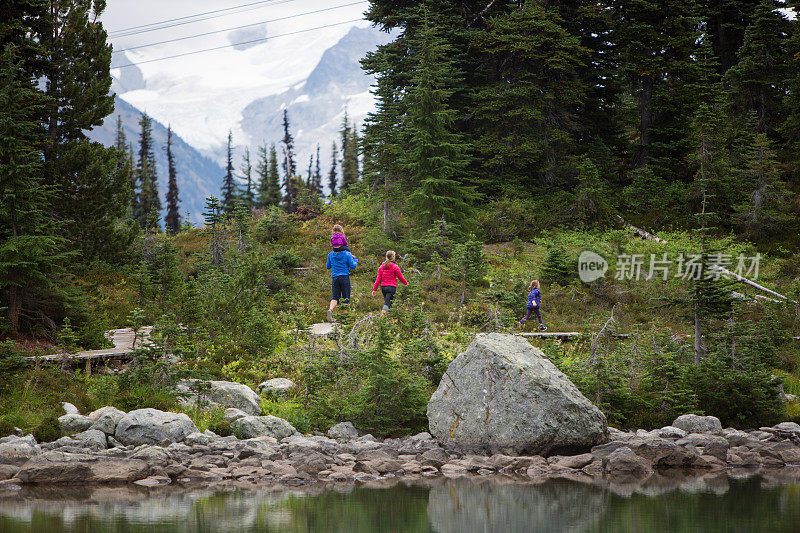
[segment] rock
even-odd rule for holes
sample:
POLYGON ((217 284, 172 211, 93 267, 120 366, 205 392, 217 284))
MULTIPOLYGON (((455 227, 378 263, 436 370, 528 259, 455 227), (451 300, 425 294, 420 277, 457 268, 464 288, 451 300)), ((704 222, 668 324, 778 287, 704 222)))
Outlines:
POLYGON ((49 451, 32 458, 22 467, 15 477, 26 483, 45 483, 49 484, 68 483, 91 483, 130 482, 147 477, 150 467, 146 462, 134 459, 111 458, 85 454, 69 453, 58 451, 49 451))
POLYGON ((363 472, 377 474, 395 473, 400 471, 403 464, 401 461, 394 459, 377 459, 375 460, 366 460, 361 462, 357 462, 353 469, 356 472, 363 472))
POLYGON ((168 444, 182 441, 190 434, 198 431, 197 427, 186 414, 166 412, 149 408, 136 410, 127 413, 119 422, 114 435, 115 439, 124 444, 137 446, 143 444, 168 444))
POLYGON ((677 440, 676 445, 686 447, 690 449, 697 449, 701 455, 708 455, 713 456, 722 461, 726 460, 728 450, 730 446, 728 441, 724 437, 708 434, 700 434, 695 433, 687 435, 685 438, 677 440))
POLYGON ((734 447, 758 442, 758 439, 757 439, 746 432, 734 429, 726 429, 723 434, 724 438, 729 442, 730 446, 734 447))
POLYGON ((109 435, 107 438, 108 447, 111 448, 121 448, 125 446, 114 438, 114 437, 109 435))
POLYGON ((69 435, 82 432, 89 429, 94 422, 90 417, 78 414, 65 414, 58 418, 59 424, 63 433, 69 435))
POLYGON ((418 458, 419 462, 424 466, 432 466, 439 468, 450 460, 449 455, 441 448, 437 447, 428 450, 422 453, 418 458))
POLYGON ((751 466, 757 466, 761 464, 761 455, 743 446, 731 447, 727 452, 726 461, 729 465, 746 467, 751 466))
POLYGON ((622 441, 630 439, 635 437, 635 434, 619 430, 618 428, 608 427, 609 439, 612 441, 618 440, 622 441))
POLYGON ((768 457, 780 459, 783 463, 791 465, 796 465, 800 464, 800 447, 798 447, 792 442, 788 440, 769 444, 764 446, 760 451, 760 455, 763 457, 768 457))
POLYGON ((327 433, 329 437, 347 442, 358 437, 358 432, 351 422, 341 422, 331 427, 327 433))
POLYGON ((69 415, 70 414, 76 415, 80 415, 80 412, 76 406, 70 403, 66 402, 62 402, 62 406, 64 410, 65 414, 69 415))
POLYGON ((206 403, 213 407, 240 409, 249 415, 261 415, 260 397, 249 387, 239 383, 224 381, 183 380, 177 384, 177 391, 183 395, 181 402, 187 405, 204 404, 206 403))
POLYGON ((711 416, 700 416, 693 414, 686 414, 680 416, 673 421, 672 426, 684 430, 688 434, 695 433, 702 434, 723 435, 723 430, 721 423, 717 417, 711 416))
POLYGON ((265 416, 248 416, 237 419, 231 425, 238 438, 247 439, 262 436, 266 436, 273 437, 279 440, 294 435, 299 435, 299 433, 288 421, 271 415, 265 416))
POLYGON ((136 451, 131 457, 131 459, 141 460, 151 465, 156 465, 165 466, 171 462, 170 454, 167 451, 160 447, 154 446, 144 446, 136 451))
POLYGON ((93 429, 89 429, 89 430, 79 433, 73 436, 73 439, 84 447, 93 449, 94 450, 103 450, 107 449, 107 437, 105 433, 101 431, 93 429))
POLYGON ((223 417, 228 423, 232 423, 234 421, 238 419, 249 415, 245 412, 239 409, 233 408, 226 408, 223 417))
POLYGON ((135 480, 133 484, 145 487, 152 487, 171 483, 171 479, 169 477, 161 475, 151 476, 147 478, 136 481, 135 480))
POLYGON ((257 387, 257 392, 261 395, 277 398, 287 396, 289 392, 296 388, 296 384, 291 380, 287 378, 274 378, 260 383, 257 387))
POLYGON ((203 433, 195 432, 187 436, 184 440, 185 443, 190 446, 197 445, 208 445, 212 441, 211 437, 203 433))
POLYGON ((661 467, 683 467, 690 466, 697 457, 697 454, 692 451, 677 445, 674 441, 661 438, 654 438, 650 439, 633 439, 625 443, 628 448, 654 466, 661 467))
POLYGON ((7 464, 0 464, 0 481, 4 481, 15 477, 17 473, 20 469, 20 466, 13 465, 7 464))
POLYGON ((613 451, 603 462, 604 471, 609 475, 616 476, 646 476, 653 473, 651 465, 644 459, 636 454, 627 446, 623 446, 613 451))
POLYGON ((0 444, 0 464, 9 465, 21 465, 27 462, 29 459, 42 453, 42 449, 35 441, 31 435, 30 438, 23 437, 19 438, 15 437, 14 440, 4 442, 0 444))
POLYGON ((114 435, 119 421, 124 417, 126 413, 112 406, 106 406, 94 411, 88 415, 94 422, 89 429, 95 429, 103 432, 107 435, 114 435))
POLYGON ((504 334, 478 334, 466 351, 452 361, 428 405, 427 411, 431 434, 441 442, 470 446, 485 450, 511 450, 517 453, 545 453, 585 449, 606 441, 608 432, 605 416, 536 348, 520 337, 504 334))
POLYGON ((551 463, 551 467, 558 470, 565 469, 581 469, 592 463, 594 459, 593 455, 589 453, 572 456, 556 456, 556 460, 551 463))
POLYGON ((772 427, 776 430, 787 432, 800 435, 800 424, 793 422, 782 422, 772 427))
POLYGON ((685 430, 672 426, 666 426, 657 431, 660 438, 673 439, 679 439, 684 437, 688 434, 685 430))

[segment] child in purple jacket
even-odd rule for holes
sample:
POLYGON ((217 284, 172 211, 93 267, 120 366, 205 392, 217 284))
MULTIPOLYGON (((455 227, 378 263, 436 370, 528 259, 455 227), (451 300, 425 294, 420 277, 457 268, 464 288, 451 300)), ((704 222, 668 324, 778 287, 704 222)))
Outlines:
POLYGON ((332 229, 331 246, 334 252, 350 251, 347 240, 343 232, 343 228, 339 224, 335 224, 332 229))
POLYGON ((529 285, 529 293, 527 299, 527 313, 519 322, 519 328, 522 329, 524 322, 530 318, 531 314, 535 314, 539 323, 539 329, 544 332, 547 328, 543 323, 541 316, 540 306, 541 304, 541 298, 540 285, 538 280, 533 280, 529 285))

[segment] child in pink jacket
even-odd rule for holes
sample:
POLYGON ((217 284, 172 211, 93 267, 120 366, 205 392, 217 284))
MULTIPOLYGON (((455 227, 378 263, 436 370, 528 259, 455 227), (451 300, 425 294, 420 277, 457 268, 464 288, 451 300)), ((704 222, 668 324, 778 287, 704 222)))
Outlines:
POLYGON ((372 292, 372 296, 374 297, 379 286, 384 297, 384 304, 382 308, 382 314, 388 313, 397 289, 397 280, 407 286, 408 282, 404 277, 400 269, 394 262, 396 255, 394 251, 390 250, 386 252, 385 260, 379 268, 372 292))

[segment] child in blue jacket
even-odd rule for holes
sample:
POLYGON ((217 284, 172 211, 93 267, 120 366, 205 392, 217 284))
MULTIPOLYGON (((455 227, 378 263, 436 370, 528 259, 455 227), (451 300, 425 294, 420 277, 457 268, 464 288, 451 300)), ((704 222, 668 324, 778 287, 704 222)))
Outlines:
POLYGON ((341 300, 348 302, 351 295, 350 272, 357 267, 358 261, 356 257, 348 250, 335 252, 331 251, 328 255, 326 265, 327 269, 331 270, 332 280, 332 296, 327 313, 328 322, 333 322, 333 311, 341 300))
POLYGON ((520 329, 522 329, 524 322, 534 313, 537 317, 539 324, 539 329, 544 332, 548 328, 543 324, 540 310, 541 302, 541 298, 540 285, 538 280, 532 280, 529 285, 529 293, 527 299, 527 313, 518 323, 520 329))

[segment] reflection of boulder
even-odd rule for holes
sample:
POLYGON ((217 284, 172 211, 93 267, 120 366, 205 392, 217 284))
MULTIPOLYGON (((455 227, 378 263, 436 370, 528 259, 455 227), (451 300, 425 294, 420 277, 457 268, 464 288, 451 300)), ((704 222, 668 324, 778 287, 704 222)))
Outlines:
POLYGON ((557 531, 582 531, 595 529, 605 512, 607 496, 602 490, 596 487, 563 481, 552 481, 539 485, 528 485, 516 484, 502 485, 491 483, 479 484, 462 479, 453 481, 442 487, 433 487, 429 494, 428 517, 433 529, 441 533, 461 533, 495 531, 510 532, 557 531))

